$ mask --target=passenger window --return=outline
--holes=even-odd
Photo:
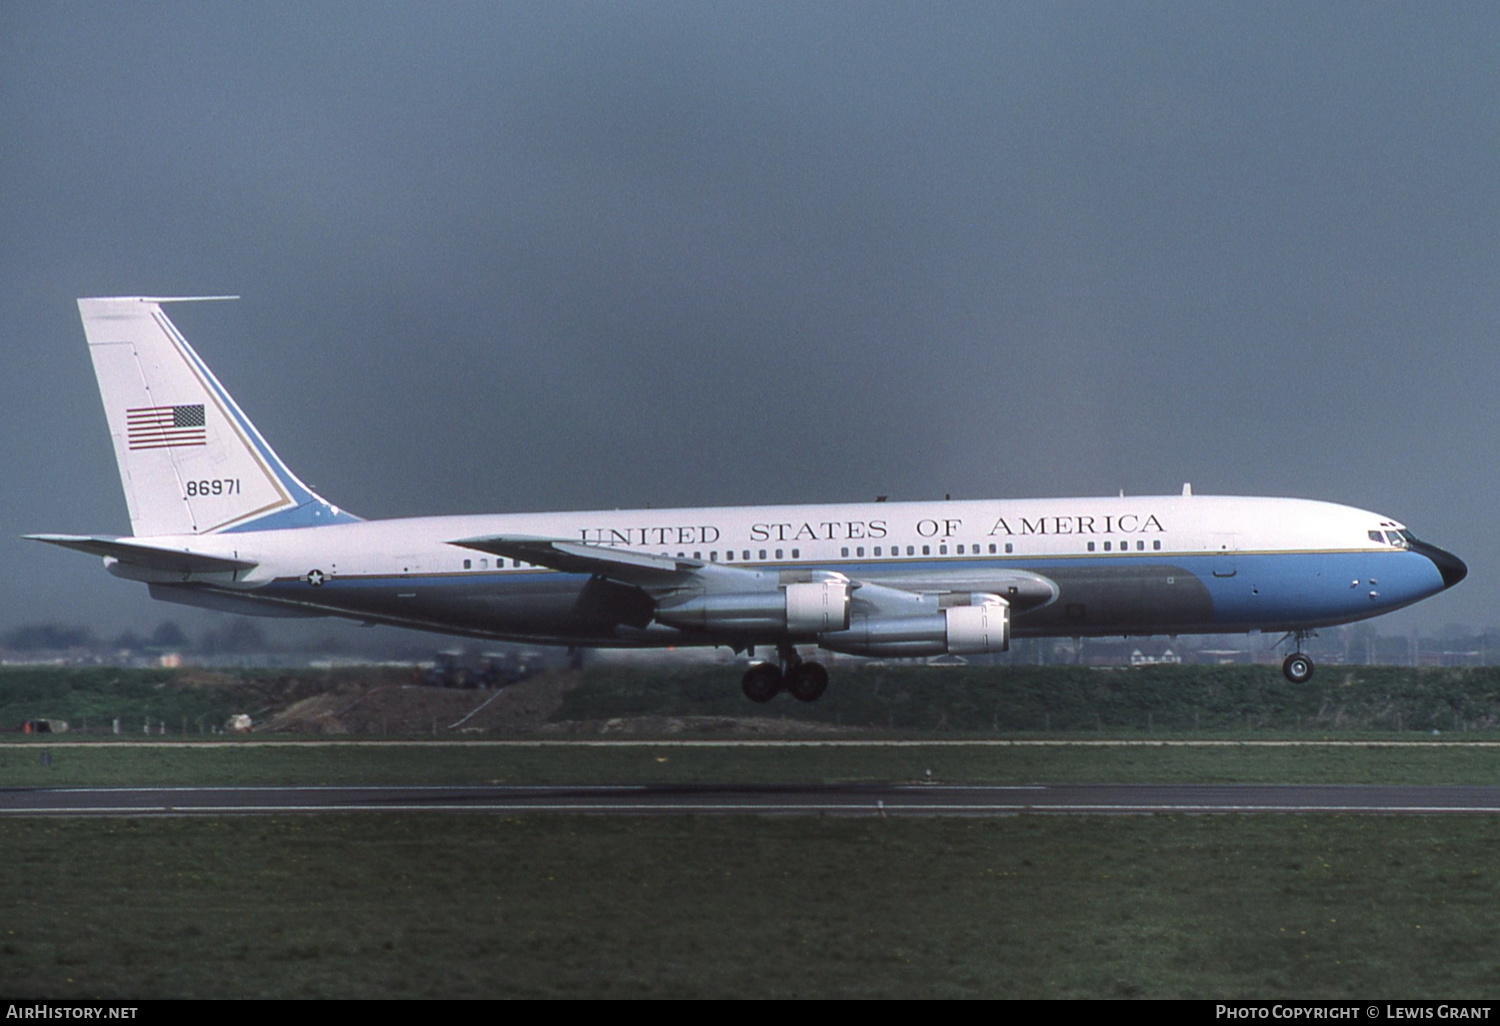
[[[1095,542],[1091,541],[1087,543],[1087,551],[1094,552],[1096,548]]]
[[[931,554],[931,549],[929,545],[922,545],[922,554],[925,556]]]
[[[1138,551],[1144,551],[1145,547],[1145,543],[1144,540],[1137,540],[1136,547]]]
[[[1013,543],[1005,543],[1005,553],[1009,554],[1013,552]]]
[[[1103,543],[1103,550],[1107,552],[1112,551],[1111,544],[1110,540]]]
[[[767,558],[767,550],[759,550],[759,559],[764,560]]]
[[[1161,550],[1161,540],[1153,540],[1153,550]]]
[[[800,558],[800,550],[796,548],[791,550],[792,559],[796,559]]]
[[[849,550],[846,546],[841,549],[841,557],[848,557],[849,553]]]
[[[948,546],[945,544],[941,544],[939,547],[939,554],[944,555],[948,554]]]
[[[778,548],[775,552],[775,559],[782,559],[784,550]]]

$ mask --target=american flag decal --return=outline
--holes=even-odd
[[[206,421],[204,404],[127,409],[127,433],[128,449],[133,450],[206,445]]]

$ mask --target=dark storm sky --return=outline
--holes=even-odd
[[[18,540],[23,532],[126,533],[128,522],[74,302],[79,295],[240,293],[242,302],[173,307],[173,317],[293,469],[330,499],[363,516],[698,504],[1176,492],[1305,495],[1382,511],[1468,560],[1473,574],[1461,587],[1379,626],[1499,625],[1495,391],[1500,378],[1500,7],[1492,3],[404,3],[11,3],[0,4],[0,431],[0,623],[92,620],[104,631],[176,615],[83,557]]]

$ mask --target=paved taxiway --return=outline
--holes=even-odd
[[[1035,813],[1067,814],[1232,813],[1500,814],[1500,786],[1279,785],[1090,785],[964,786],[930,785],[725,786],[721,785],[601,786],[394,786],[75,788],[0,788],[0,815],[141,816],[315,813],[367,811],[508,813],[673,814],[818,814],[866,816],[990,816]]]

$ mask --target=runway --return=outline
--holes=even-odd
[[[1027,814],[1458,814],[1500,814],[1500,786],[1273,785],[1138,785],[1134,784],[981,786],[935,785],[850,785],[758,786],[690,785],[632,786],[393,786],[77,788],[0,788],[0,816],[199,816],[381,812],[552,813],[634,815],[683,815],[1000,816]]]

